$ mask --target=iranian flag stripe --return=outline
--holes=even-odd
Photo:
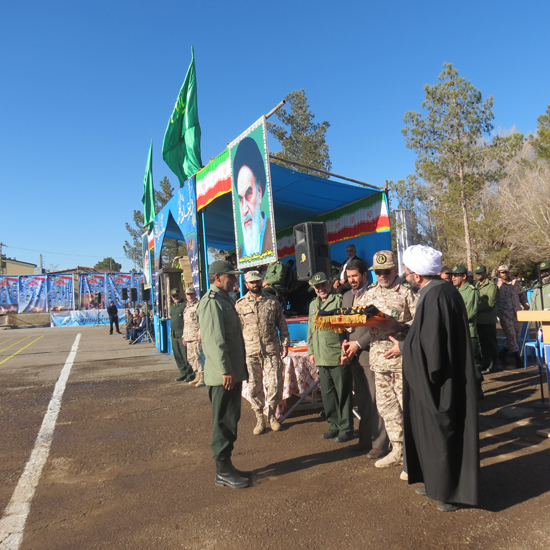
[[[217,157],[213,159],[197,174],[196,179],[197,211],[206,206],[216,198],[221,195],[230,192],[231,188],[231,166],[228,148]]]
[[[325,222],[327,226],[328,240],[330,244],[376,232],[390,230],[389,216],[386,201],[383,193],[379,192],[338,210],[319,216],[312,221]],[[277,248],[279,258],[294,255],[294,244],[292,227],[277,233]]]

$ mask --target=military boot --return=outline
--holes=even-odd
[[[189,383],[190,386],[194,386],[198,385],[199,381],[199,373],[197,372],[193,374],[195,374],[195,378],[191,381]]]
[[[515,362],[515,368],[522,368],[524,367],[524,363],[521,358],[519,354],[519,352],[515,352],[512,354]]]
[[[204,379],[204,373],[205,372],[201,371],[197,373],[197,382],[195,383],[195,387],[203,387],[205,386]]]
[[[266,428],[266,425],[264,416],[262,411],[255,411],[257,422],[257,423],[253,431],[254,436],[255,435],[259,435],[264,433]]]
[[[403,464],[403,446],[402,442],[392,442],[392,451],[387,455],[383,458],[376,461],[375,463],[375,467],[380,468],[387,468],[395,465],[399,465]]]
[[[277,421],[274,409],[270,408],[268,414],[268,422],[270,426],[272,431],[278,431],[282,428],[281,427],[280,423]]]
[[[231,461],[220,460],[216,460],[216,468],[215,485],[220,486],[227,486],[231,488],[244,488],[248,486],[250,481],[248,478],[239,475],[232,466]]]
[[[498,353],[498,357],[503,368],[505,367],[506,363],[506,358],[508,351],[506,347],[503,347],[501,351]]]

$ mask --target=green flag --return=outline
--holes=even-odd
[[[148,156],[143,184],[143,194],[142,198],[144,219],[143,226],[150,232],[152,229],[152,225],[155,215],[154,193],[152,171],[152,150],[153,142],[151,139],[151,143]]]
[[[167,125],[162,148],[162,156],[168,166],[177,176],[181,185],[188,179],[197,173],[202,167],[200,144],[201,132],[198,117],[196,78],[193,47],[192,49],[192,59],[175,105],[174,110]]]

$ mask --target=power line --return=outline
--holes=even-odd
[[[76,257],[99,258],[103,259],[106,257],[110,257],[113,259],[120,259],[127,260],[126,256],[102,256],[90,254],[76,254],[55,252],[51,251],[31,249],[11,246],[8,248],[12,248],[16,250],[20,250],[31,251],[46,254],[51,254],[56,255]]]

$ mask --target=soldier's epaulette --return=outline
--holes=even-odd
[[[214,290],[210,290],[208,294],[208,297],[212,299],[216,298],[216,294],[217,294]]]
[[[410,284],[406,281],[405,281],[401,283],[400,282],[401,286],[407,287],[405,288],[411,289],[411,288]]]
[[[246,295],[238,299],[235,303],[237,304],[244,300],[246,296]]]
[[[370,284],[367,288],[367,290],[374,288],[377,286],[378,286],[378,282],[374,282]]]

